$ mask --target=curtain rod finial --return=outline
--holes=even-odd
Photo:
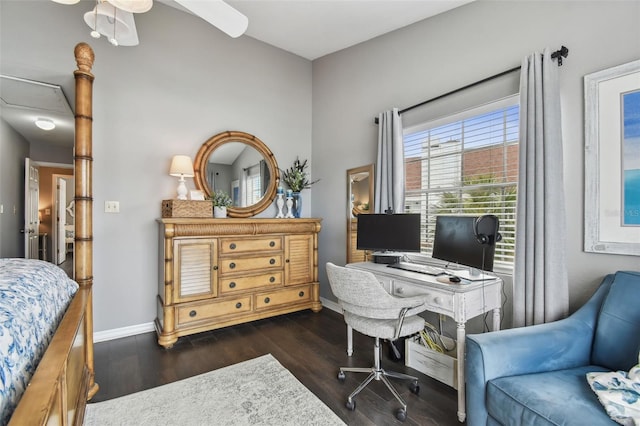
[[[558,65],[558,66],[562,66],[563,64],[563,58],[569,57],[568,56],[569,50],[566,46],[562,45],[560,49],[552,53],[551,57],[552,59],[556,59],[557,57]]]

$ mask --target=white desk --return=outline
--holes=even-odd
[[[493,310],[492,330],[498,330],[500,326],[501,295],[502,281],[498,279],[479,281],[466,284],[447,284],[438,282],[434,276],[390,268],[383,264],[378,264],[366,262],[348,264],[347,267],[372,272],[379,280],[387,292],[396,296],[406,297],[424,294],[429,311],[447,316],[455,320],[457,324],[457,368],[458,420],[463,423],[466,417],[465,396],[465,377],[464,366],[466,326],[466,320]],[[350,357],[353,352],[352,330],[348,326],[347,335],[348,345],[347,352]]]

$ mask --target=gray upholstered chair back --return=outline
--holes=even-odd
[[[371,272],[338,266],[329,262],[326,266],[327,274],[333,294],[337,297],[342,308],[346,311],[362,317],[382,319],[397,319],[402,309],[407,307],[412,308],[407,313],[407,317],[425,310],[425,296],[402,298],[391,296]]]

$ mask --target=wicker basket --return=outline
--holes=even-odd
[[[162,218],[213,218],[213,207],[211,201],[189,200],[172,200],[162,200]]]

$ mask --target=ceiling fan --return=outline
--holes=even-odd
[[[112,45],[133,46],[138,45],[139,42],[133,14],[147,12],[153,6],[153,0],[96,0],[96,7],[84,15],[85,22],[92,30],[91,35],[97,39],[103,34]],[[222,0],[173,0],[195,15],[203,19],[227,34],[234,38],[241,36],[246,30],[248,26],[248,18]],[[76,4],[81,0],[52,0],[55,2],[65,4]]]

